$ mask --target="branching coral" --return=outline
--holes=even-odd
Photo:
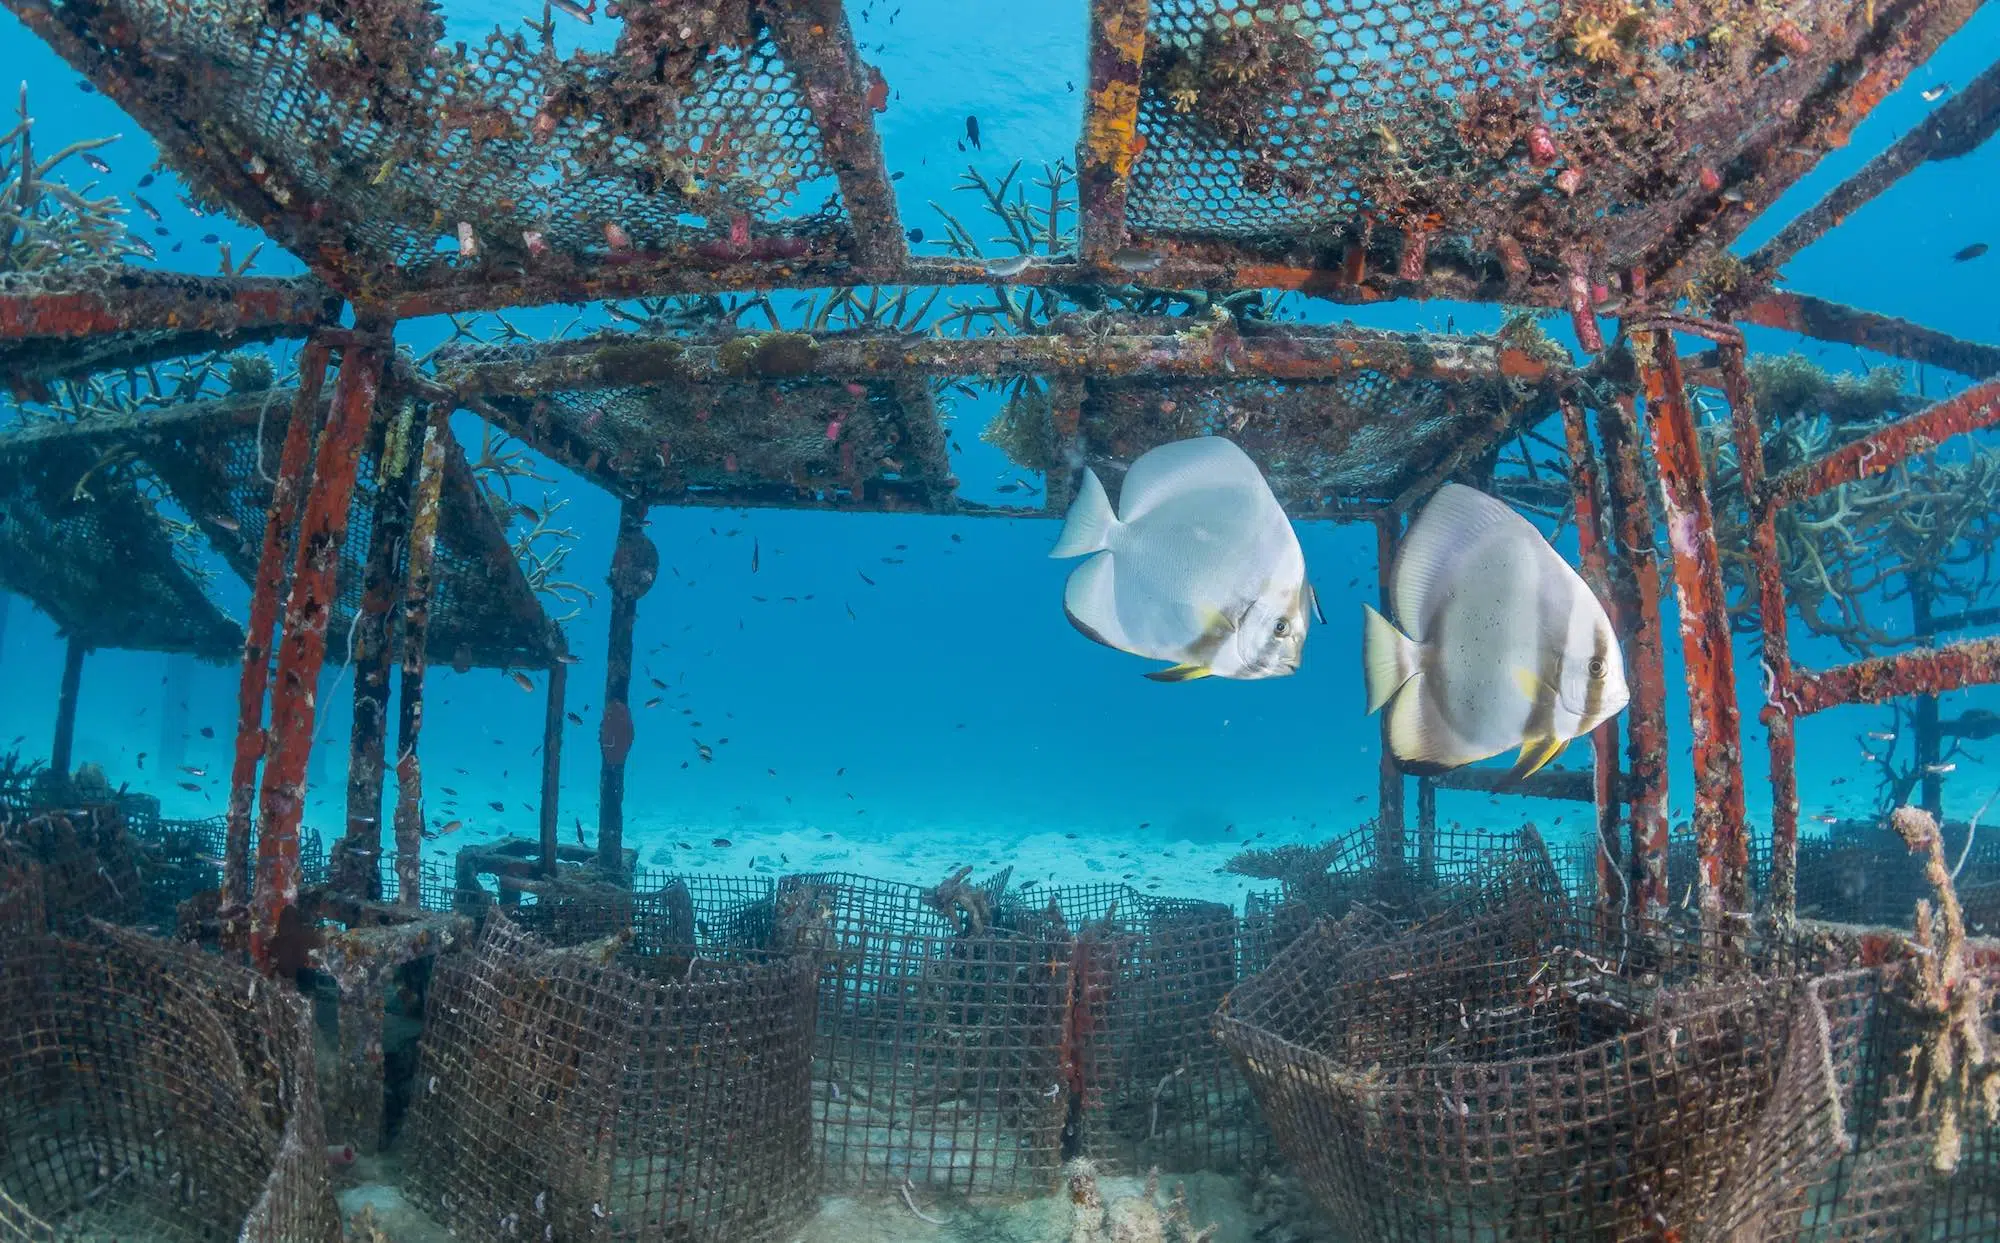
[[[27,84],[21,86],[17,122],[0,137],[0,273],[41,271],[67,264],[115,262],[128,255],[152,253],[149,244],[127,232],[121,220],[126,210],[115,196],[90,197],[88,184],[80,191],[51,176],[66,162],[116,141],[116,136],[86,139],[68,144],[45,158],[36,156],[33,141],[34,118],[29,115]]]

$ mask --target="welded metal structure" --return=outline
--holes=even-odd
[[[377,687],[335,873],[359,889],[375,874],[388,662],[400,652],[408,697],[429,660],[560,670],[563,641],[528,589],[443,422],[455,408],[474,412],[622,498],[633,531],[649,504],[714,504],[1021,515],[958,500],[936,394],[953,379],[1030,376],[1046,392],[1036,433],[1055,448],[1043,512],[1060,513],[1077,459],[1109,469],[1162,441],[1219,430],[1244,442],[1296,517],[1396,521],[1448,477],[1483,478],[1499,442],[1560,412],[1571,457],[1586,571],[1610,601],[1633,666],[1623,768],[1610,727],[1593,740],[1594,775],[1554,772],[1534,789],[1596,803],[1603,902],[1653,917],[1669,903],[1663,585],[1671,580],[1692,693],[1699,904],[1712,919],[1748,915],[1753,899],[1731,642],[1708,493],[1677,333],[1715,340],[1758,527],[1775,816],[1768,909],[1789,917],[1797,838],[1790,721],[1838,702],[1935,691],[2000,677],[2000,647],[1980,640],[1814,674],[1791,667],[1768,533],[1771,509],[2000,417],[2000,393],[1985,385],[1790,474],[1763,479],[1737,320],[1865,346],[1982,378],[2000,369],[1998,349],[1771,287],[1784,261],[1913,166],[1969,151],[1996,126],[1992,71],[1745,263],[1725,248],[1973,12],[1972,0],[1683,5],[1641,12],[1571,2],[1517,15],[1504,33],[1478,4],[1444,4],[1401,19],[1385,6],[1094,0],[1073,244],[1010,262],[911,254],[873,122],[891,92],[860,54],[840,0],[626,3],[613,52],[559,57],[547,32],[497,31],[478,47],[443,45],[440,20],[419,0],[348,6],[304,0],[5,0],[15,15],[150,131],[168,162],[311,269],[302,281],[144,275],[119,269],[0,279],[0,375],[31,396],[55,379],[236,342],[305,338],[299,388],[138,415],[124,425],[40,428],[0,443],[0,501],[47,529],[107,516],[24,480],[86,474],[97,438],[135,449],[182,498],[233,488],[225,557],[255,586],[247,635],[195,606],[164,556],[146,562],[134,618],[83,641],[244,656],[224,911],[269,964],[298,901],[297,819],[317,682],[330,648],[354,634],[358,687]],[[1052,312],[1025,331],[959,339],[901,331],[639,334],[447,351],[426,374],[393,359],[395,323],[418,315],[589,300],[781,289],[989,287],[1010,298],[1135,285],[1208,294],[1207,316]],[[1588,356],[1581,364],[1523,339],[1282,327],[1220,308],[1224,295],[1282,289],[1341,303],[1447,296],[1565,312]],[[603,726],[603,858],[618,872],[617,808],[631,732],[615,658]],[[414,905],[421,777],[411,758],[395,819],[403,895]],[[650,572],[621,535],[612,651],[624,650]],[[1416,855],[1435,837],[1435,788],[1477,782],[1466,774],[1419,787]],[[8,585],[85,628],[58,585],[9,578]],[[1382,834],[1403,834],[1402,776],[1384,771]],[[416,755],[421,699],[399,712],[398,756]],[[242,509],[243,443],[272,482]],[[144,559],[146,521],[135,516],[116,556]],[[557,864],[553,807],[543,808],[541,866]],[[1663,556],[1647,476],[1666,502]]]

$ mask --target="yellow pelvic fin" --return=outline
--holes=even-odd
[[[1543,693],[1544,681],[1538,674],[1523,666],[1516,666],[1512,671],[1513,677],[1518,687],[1531,702],[1537,702]]]
[[[1206,666],[1188,663],[1182,663],[1163,669],[1149,672],[1143,676],[1151,680],[1162,682],[1183,682],[1212,676],[1213,670]]]
[[[1510,781],[1518,783],[1547,764],[1558,756],[1566,745],[1567,740],[1551,737],[1527,739],[1523,741],[1518,760],[1510,775]]]

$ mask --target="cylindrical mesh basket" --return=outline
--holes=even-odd
[[[311,1039],[305,1007],[298,998],[249,971],[100,924],[75,939],[11,931],[0,957],[0,1238],[54,1242],[59,1239],[246,1240],[255,1243],[339,1243],[342,1228],[327,1182],[327,1160],[314,1086]]]
[[[1587,912],[1563,919],[1545,911],[1502,911],[1384,942],[1367,936],[1357,948],[1335,924],[1319,923],[1233,994],[1217,1021],[1218,1038],[1239,1058],[1283,1150],[1315,1197],[1356,1237],[1373,1240],[1654,1239],[1702,1220],[1733,1178],[1775,1096],[1791,1030],[1785,1011],[1800,989],[1789,957],[1738,947],[1730,961],[1767,970],[1718,982],[1682,983],[1700,950],[1654,936],[1629,943],[1647,954],[1644,986],[1622,947],[1603,945]]]
[[[441,962],[433,982],[405,1156],[419,1201],[465,1239],[496,1241],[543,1237],[571,1240],[673,1239],[735,1241],[773,1237],[803,1216],[817,1191],[808,1094],[817,972],[813,959],[756,952],[657,948],[648,958],[608,959],[606,945],[562,949],[522,931],[505,913],[490,913],[479,950],[469,961]]]

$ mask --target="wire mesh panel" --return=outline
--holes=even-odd
[[[1588,917],[1550,918],[1547,912],[1501,911],[1395,940],[1350,947],[1332,924],[1318,924],[1229,999],[1217,1033],[1241,1061],[1283,1149],[1316,1197],[1358,1236],[1387,1240],[1526,1238],[1636,1240],[1689,1229],[1742,1177],[1751,1137],[1776,1101],[1799,959],[1781,945],[1743,959],[1768,973],[1698,978],[1699,938],[1642,965],[1598,937]]]
[[[1307,238],[1367,238],[1377,228],[1433,239],[1429,250],[1455,264],[1561,267],[1563,252],[1578,247],[1614,270],[1640,264],[1699,223],[1733,235],[1752,215],[1739,184],[1769,170],[1781,178],[1765,201],[1811,165],[1783,148],[1827,123],[1837,85],[1901,69],[1881,22],[1851,20],[1847,6],[1807,0],[1747,9],[1700,4],[1637,8],[1568,2],[1501,9],[1461,0],[1413,8],[1330,0],[1156,0],[1149,7],[1128,210],[1135,231],[1176,239],[1227,239],[1272,256]],[[1930,8],[1907,19],[1948,33],[1968,10]]]
[[[217,609],[175,549],[155,507],[141,494],[128,469],[129,458],[79,442],[46,441],[0,454],[0,587],[34,601],[65,632],[94,647],[189,653],[218,664],[241,658],[243,631]]]
[[[11,937],[0,963],[0,1236],[28,1240],[139,1237],[173,1240],[247,1239],[260,1243],[339,1243],[342,1227],[328,1187],[326,1153],[314,1087],[311,1039],[304,1004],[246,970],[184,953],[138,936],[101,930],[76,940],[39,935]]]
[[[811,959],[751,954],[663,953],[632,968],[614,963],[604,946],[562,950],[522,931],[504,914],[494,913],[471,961],[441,961],[432,988],[409,1141],[413,1183],[422,1201],[465,1238],[648,1239],[734,1240],[764,1238],[796,1220],[815,1192],[808,1092],[817,970]]]
[[[93,918],[122,923],[139,923],[146,914],[147,889],[141,873],[141,851],[127,830],[121,809],[115,803],[46,809],[0,822],[0,866],[38,871],[42,907],[51,927],[71,931]]]

